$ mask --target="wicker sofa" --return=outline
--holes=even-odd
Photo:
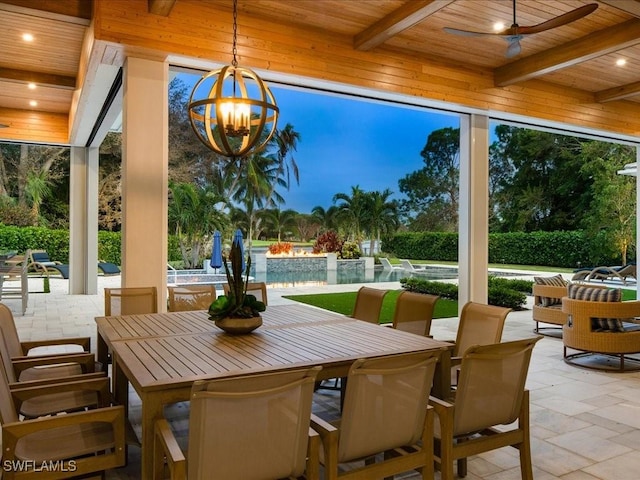
[[[580,300],[562,297],[562,312],[568,316],[568,320],[563,326],[563,332],[564,356],[565,362],[582,367],[609,370],[627,371],[640,370],[640,356],[628,363],[627,355],[636,353],[640,353],[640,325],[634,322],[637,317],[640,321],[640,301],[616,302],[608,302]],[[602,319],[611,322],[616,322],[619,326],[617,330],[594,330],[593,319]],[[579,352],[568,354],[568,349],[576,350]]]
[[[534,298],[534,304],[532,310],[532,317],[535,324],[534,332],[540,334],[547,334],[548,330],[552,329],[560,332],[562,326],[566,322],[567,316],[562,310],[561,299],[567,295],[567,286],[533,284],[532,291]],[[555,327],[540,327],[539,322],[555,325]],[[549,302],[544,299],[555,299],[556,301]]]

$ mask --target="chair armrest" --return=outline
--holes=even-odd
[[[110,423],[113,427],[115,450],[124,457],[125,437],[125,430],[124,426],[125,418],[124,406],[114,406],[69,414],[38,418],[20,422],[4,423],[2,429],[3,461],[15,459],[15,451],[16,445],[22,438],[37,432],[96,422]]]
[[[91,341],[90,337],[76,337],[74,338],[65,338],[34,341],[27,341],[21,342],[22,350],[24,355],[28,355],[29,350],[33,348],[50,346],[69,345],[77,345],[82,347],[85,352],[91,352]]]
[[[186,479],[186,460],[184,454],[178,444],[167,420],[163,418],[156,420],[154,427],[153,464],[154,478],[164,478],[160,473],[164,466],[164,459],[166,458],[167,463],[170,473],[170,478],[179,480]]]
[[[322,441],[324,453],[322,461],[325,467],[325,472],[337,472],[338,466],[338,448],[339,430],[329,423],[317,416],[312,414],[311,417],[311,428],[318,433]],[[325,473],[326,477],[331,479],[331,473]]]
[[[98,393],[98,407],[105,407],[111,405],[111,398],[108,377],[92,378],[92,379],[67,382],[61,382],[38,386],[19,386],[12,388],[11,392],[18,411],[19,411],[23,402],[33,398],[42,396],[67,392],[92,391]]]
[[[65,354],[53,356],[25,357],[16,357],[11,360],[18,379],[23,371],[33,367],[49,365],[78,364],[83,373],[93,373],[95,370],[95,356],[91,353],[84,353],[80,354]]]
[[[108,378],[106,372],[97,372],[91,373],[68,376],[63,378],[59,377],[34,380],[30,380],[11,383],[9,385],[10,390],[26,387],[38,387],[65,382],[83,381],[88,380],[104,378]]]

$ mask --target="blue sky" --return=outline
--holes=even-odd
[[[314,206],[319,205],[326,209],[332,205],[332,198],[337,192],[350,194],[352,186],[359,185],[364,191],[391,189],[399,199],[398,179],[424,166],[420,153],[431,131],[446,127],[459,128],[459,119],[455,116],[435,113],[426,109],[419,109],[315,93],[304,92],[272,86],[271,88],[280,109],[279,129],[290,122],[301,137],[294,157],[300,171],[300,186],[293,182],[289,191],[281,191],[287,202],[281,209],[289,208],[308,214]]]
[[[357,185],[365,191],[390,189],[395,194],[393,198],[400,198],[398,180],[424,166],[420,153],[424,147],[431,131],[447,127],[459,128],[459,119],[456,115],[436,113],[427,109],[305,91],[270,85],[280,111],[278,129],[290,122],[301,138],[293,155],[299,168],[300,181],[298,186],[293,179],[289,190],[282,189],[278,192],[287,200],[280,209],[293,209],[302,213],[310,213],[313,207],[319,205],[326,209],[332,205],[333,196],[337,193],[351,193],[351,187]],[[179,73],[179,77],[190,89],[200,77],[190,74]]]

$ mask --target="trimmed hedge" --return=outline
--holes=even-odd
[[[489,263],[549,266],[575,268],[579,265],[614,265],[620,263],[620,259],[609,257],[599,253],[601,249],[596,244],[598,239],[592,239],[583,231],[566,231],[544,232],[489,233]],[[441,261],[456,261],[458,257],[458,233],[424,232],[403,232],[387,238],[383,242],[383,251],[394,254],[399,258]],[[629,260],[633,260],[634,251],[631,251]]]
[[[0,250],[7,250],[19,252],[24,252],[28,249],[46,250],[52,260],[59,261],[65,264],[69,262],[69,230],[54,230],[42,227],[17,227],[0,224]],[[98,231],[98,259],[121,266],[121,234],[117,232]],[[168,260],[173,261],[181,259],[178,239],[170,234],[168,241]]]
[[[487,304],[509,308],[516,310],[522,310],[526,302],[526,293],[531,291],[531,282],[524,282],[519,280],[510,280],[501,278],[499,282],[495,282],[490,276],[488,291]],[[410,291],[427,294],[436,295],[444,299],[458,300],[458,286],[451,283],[429,281],[414,277],[399,279],[402,287]],[[525,283],[528,284],[529,290],[520,291],[518,290],[526,287]]]

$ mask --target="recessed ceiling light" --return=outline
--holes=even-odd
[[[37,86],[36,85],[35,83],[31,82],[28,83],[28,88],[32,90],[35,90]]]
[[[27,42],[31,42],[34,40],[34,36],[32,34],[28,33],[24,33],[22,36],[22,39]]]
[[[497,32],[501,31],[505,29],[505,24],[502,22],[495,22],[493,26],[493,30]]]
[[[624,66],[626,63],[626,59],[621,58],[617,60],[616,61],[616,65],[619,66]]]
[[[37,101],[33,100],[32,99],[29,103],[30,106],[35,107],[38,105]]]

